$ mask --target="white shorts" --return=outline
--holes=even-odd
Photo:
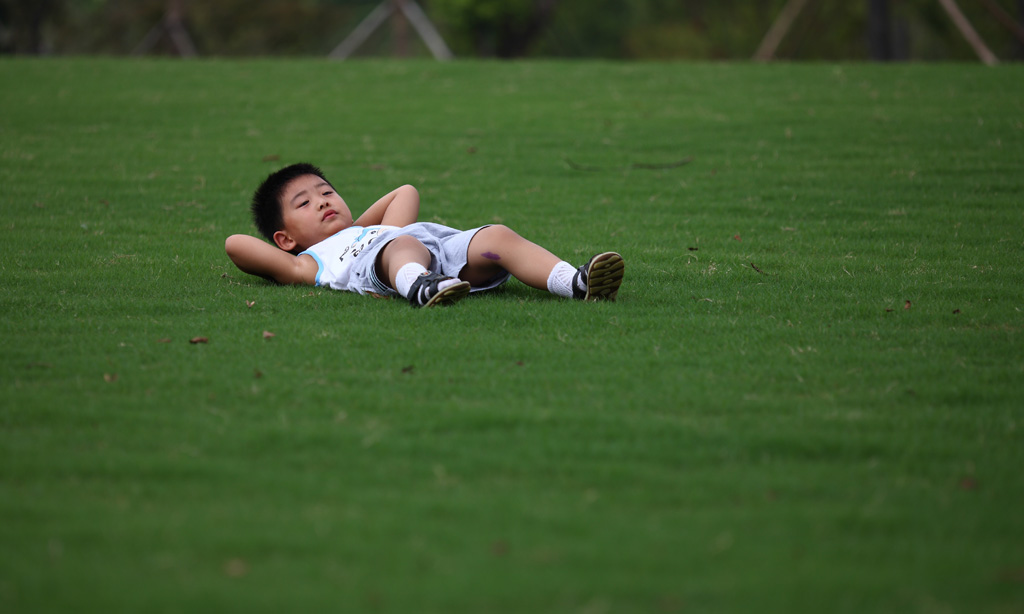
[[[477,232],[488,226],[483,226],[469,230],[459,230],[438,224],[426,222],[420,222],[400,228],[385,231],[369,246],[361,252],[353,263],[349,285],[353,290],[362,294],[373,293],[389,296],[398,296],[397,292],[389,287],[387,280],[378,279],[376,264],[380,251],[392,240],[399,236],[412,236],[423,244],[432,255],[429,271],[456,278],[468,262],[468,249],[471,241]],[[509,279],[510,275],[507,270],[481,285],[471,287],[472,292],[484,291],[498,287]]]

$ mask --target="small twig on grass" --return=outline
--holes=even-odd
[[[694,158],[691,156],[674,162],[666,163],[633,163],[623,166],[611,166],[607,167],[582,165],[575,162],[570,159],[566,158],[565,161],[569,167],[575,170],[593,172],[601,172],[618,171],[634,169],[649,170],[662,170],[675,168],[683,166],[691,162]]]
[[[760,269],[752,262],[751,261],[750,265],[755,271],[763,275],[767,275],[765,272]]]

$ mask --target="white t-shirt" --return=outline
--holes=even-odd
[[[393,226],[376,225],[367,227],[353,226],[341,231],[300,253],[312,256],[319,265],[315,285],[328,287],[338,290],[361,292],[365,292],[365,282],[351,279],[352,266],[358,255],[385,231],[397,228]]]

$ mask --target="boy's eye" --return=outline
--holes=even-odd
[[[322,194],[325,196],[327,196],[333,194],[333,191],[327,191]]]
[[[300,208],[306,206],[309,202],[308,200],[299,204],[299,206]]]

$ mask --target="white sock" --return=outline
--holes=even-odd
[[[395,288],[401,295],[407,298],[412,285],[419,276],[428,272],[428,270],[420,264],[415,262],[410,262],[400,268],[396,275]]]
[[[547,282],[547,287],[550,293],[567,298],[571,298],[573,294],[572,282],[577,269],[565,261],[561,261],[554,267],[549,275]]]
[[[421,265],[417,263],[408,263],[399,269],[396,275],[396,289],[403,297],[409,298],[412,284],[422,275],[430,272]],[[438,292],[456,284],[461,283],[461,280],[456,278],[450,278],[437,282],[437,288]],[[420,300],[425,301],[428,297],[426,286],[422,286]]]

